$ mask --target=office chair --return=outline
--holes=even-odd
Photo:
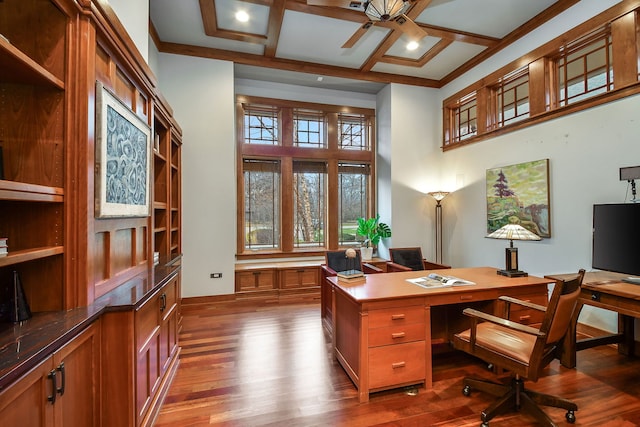
[[[424,259],[420,247],[412,247],[408,248],[391,248],[389,249],[391,261],[387,263],[387,271],[389,272],[419,270],[450,269],[450,266],[438,263],[431,262]]]
[[[499,297],[505,304],[504,319],[468,308],[462,312],[471,318],[471,328],[454,336],[453,344],[455,348],[464,351],[481,359],[498,368],[502,368],[511,372],[511,384],[501,384],[478,379],[464,378],[463,383],[463,394],[469,396],[472,389],[484,391],[501,398],[481,413],[482,427],[488,427],[488,422],[497,415],[512,410],[527,412],[543,425],[556,426],[538,405],[551,406],[566,409],[565,419],[570,423],[574,423],[577,406],[574,402],[559,397],[548,395],[525,389],[524,384],[525,379],[536,382],[544,369],[554,358],[559,356],[563,339],[568,331],[577,301],[585,271],[581,269],[573,280],[557,280],[547,307],[509,297]],[[536,327],[524,325],[508,320],[509,309],[512,304],[516,304],[545,313],[542,323]]]

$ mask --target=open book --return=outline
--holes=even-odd
[[[445,287],[456,286],[473,285],[476,283],[474,282],[462,279],[457,277],[451,276],[445,276],[433,273],[432,273],[427,276],[414,279],[406,279],[410,282],[422,287],[427,288]]]

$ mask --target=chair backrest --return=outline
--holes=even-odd
[[[349,270],[361,270],[361,258],[360,251],[356,249],[356,257],[352,259],[347,258],[346,254],[346,250],[337,250],[335,251],[326,251],[325,254],[326,265],[330,268],[336,272],[339,272]]]
[[[405,266],[414,270],[424,270],[423,259],[421,249],[420,247],[414,247],[410,248],[390,248],[389,250],[391,262]]]
[[[546,341],[547,346],[556,343],[562,339],[568,330],[577,301],[584,276],[585,270],[581,269],[576,277],[570,280],[561,281],[557,281],[547,308],[547,314],[540,329],[548,334]]]
[[[555,285],[542,323],[540,326],[540,331],[546,334],[545,339],[536,343],[533,354],[540,353],[539,362],[539,366],[544,367],[554,357],[556,349],[569,330],[570,325],[581,289],[582,282],[585,274],[585,270],[581,268],[575,278],[568,280],[558,280]]]

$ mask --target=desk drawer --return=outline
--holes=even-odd
[[[544,317],[544,312],[524,307],[517,304],[511,304],[509,319],[516,322],[527,325],[537,323],[541,323]],[[546,294],[532,294],[530,295],[518,295],[514,297],[524,301],[533,303],[547,307],[548,301]],[[504,316],[504,305],[499,305],[501,311],[497,315]]]
[[[369,349],[369,377],[370,381],[369,388],[373,389],[411,383],[412,381],[419,382],[424,381],[425,377],[425,341],[418,341],[410,343],[378,347]]]
[[[412,323],[414,324],[409,324],[379,328],[369,329],[368,335],[369,343],[369,347],[375,347],[379,346],[397,344],[421,340],[424,341],[425,337],[425,327],[424,323]]]
[[[422,306],[408,306],[402,307],[374,310],[369,310],[369,329],[384,327],[388,327],[401,326],[416,323],[424,323],[425,315],[425,308]]]
[[[477,301],[487,301],[496,300],[500,294],[497,289],[488,289],[480,291],[474,290],[473,285],[469,286],[468,285],[469,291],[459,290],[466,287],[455,287],[449,292],[437,295],[429,296],[426,300],[429,305],[434,306],[455,304],[476,302]]]

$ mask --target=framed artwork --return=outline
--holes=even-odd
[[[151,134],[149,126],[101,84],[97,81],[96,88],[96,193],[95,214],[97,218],[120,217],[143,217],[150,215],[150,188]]]
[[[541,237],[551,237],[550,222],[549,181],[549,159],[534,161],[490,169],[486,170],[487,218],[487,232],[490,233],[509,223],[517,223]]]

